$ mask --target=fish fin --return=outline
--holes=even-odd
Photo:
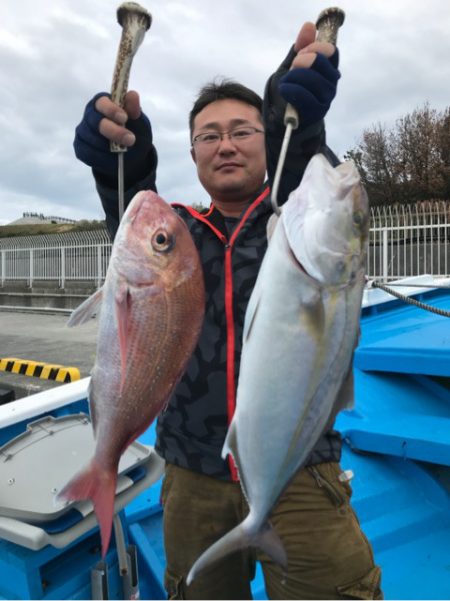
[[[339,390],[336,398],[334,415],[337,415],[339,411],[346,409],[353,409],[354,407],[355,392],[354,387],[354,377],[353,364],[354,352],[359,343],[361,332],[360,327],[355,339],[354,346],[350,361],[348,370]]]
[[[272,214],[267,223],[266,229],[267,239],[269,243],[273,234],[279,218],[276,214]]]
[[[103,288],[100,288],[73,311],[67,323],[68,328],[83,324],[90,320],[99,310],[101,305],[103,292]]]
[[[236,421],[232,420],[228,429],[227,433],[222,450],[221,456],[224,461],[229,453],[233,456],[233,459],[237,459],[233,455],[232,448],[236,449],[237,442],[236,437],[235,426],[235,422]]]
[[[320,294],[311,294],[308,298],[304,298],[299,310],[300,312],[300,320],[302,320],[310,333],[318,343],[320,337],[323,335],[326,322],[326,313],[323,300]]]
[[[252,327],[254,323],[260,302],[261,296],[261,286],[258,282],[261,280],[257,279],[255,286],[252,293],[246,310],[244,323],[243,338],[243,342],[247,341],[250,335]]]
[[[111,535],[114,510],[114,504],[117,476],[115,470],[107,471],[100,467],[96,461],[93,459],[89,466],[83,471],[77,475],[61,490],[57,496],[57,500],[63,500],[72,501],[90,499],[94,506],[94,511],[99,524],[102,544],[102,557],[104,558],[109,546]]]
[[[246,529],[246,519],[244,521],[226,534],[207,549],[195,562],[191,568],[187,577],[187,585],[190,585],[195,578],[208,566],[215,563],[221,559],[234,552],[250,546],[250,538]]]
[[[352,409],[354,406],[354,381],[353,364],[351,363],[348,371],[342,383],[337,396],[336,402],[336,406],[337,412],[344,409]]]
[[[269,523],[265,523],[262,530],[255,536],[254,540],[255,542],[251,545],[258,547],[286,572],[287,572],[287,557],[286,552],[280,538],[274,529]]]
[[[121,377],[120,392],[122,392],[125,383],[128,349],[129,313],[131,309],[131,293],[125,282],[124,284],[120,286],[116,298],[116,315],[118,330],[119,344],[121,364]]]
[[[332,428],[336,418],[339,412],[345,409],[353,409],[354,405],[354,383],[353,364],[351,361],[349,369],[344,379],[338,392],[329,417],[323,431],[325,432]]]
[[[228,454],[232,457],[235,464],[237,468],[238,472],[239,479],[242,490],[247,502],[249,501],[247,493],[247,489],[243,472],[241,475],[239,468],[241,464],[238,451],[237,442],[236,429],[235,424],[235,420],[233,419],[229,427],[222,451],[221,457],[225,460]]]
[[[281,566],[287,572],[287,558],[286,553],[280,539],[273,529],[269,524],[265,524],[262,530],[254,534],[251,533],[251,527],[248,523],[252,517],[249,515],[244,521],[208,548],[196,561],[190,570],[186,581],[188,585],[208,566],[213,564],[232,553],[250,547],[256,547],[264,551],[273,561]]]
[[[240,472],[239,467],[241,463],[238,450],[236,428],[235,424],[235,420],[233,419],[229,427],[222,451],[222,458],[225,460],[228,454],[232,457],[238,471],[239,480],[241,485],[242,490],[247,501],[249,501],[247,493],[247,488],[244,476],[244,474]]]
[[[97,424],[97,419],[96,410],[97,404],[95,400],[96,396],[95,391],[95,378],[91,377],[89,382],[88,391],[88,395],[90,412],[89,412],[93,430],[95,435]]]

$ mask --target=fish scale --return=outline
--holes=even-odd
[[[101,304],[96,360],[92,372],[89,393],[89,401],[96,442],[95,454],[89,466],[71,480],[58,495],[58,499],[74,500],[91,499],[100,525],[102,544],[102,556],[106,554],[110,539],[118,466],[121,455],[128,445],[147,428],[166,405],[172,392],[182,375],[198,340],[203,321],[205,303],[203,273],[197,250],[185,223],[155,192],[143,191],[135,196],[126,211],[117,233],[103,289],[85,301],[71,316],[69,325],[76,325],[88,321]]]

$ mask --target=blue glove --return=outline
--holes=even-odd
[[[102,179],[109,185],[114,186],[117,179],[117,153],[110,152],[110,141],[99,132],[99,123],[104,116],[96,110],[95,105],[98,98],[105,95],[111,97],[108,93],[102,92],[93,97],[86,106],[82,120],[75,130],[74,148],[76,157],[83,162],[94,169],[94,174]],[[156,154],[152,142],[152,133],[150,121],[142,111],[140,117],[135,120],[128,119],[125,127],[134,133],[136,137],[136,143],[124,153],[125,169],[125,186],[128,187],[146,175],[152,166],[153,158]]]
[[[339,56],[337,48],[330,59],[319,53],[310,68],[295,68],[287,72],[279,81],[279,92],[282,97],[296,108],[299,114],[301,126],[303,128],[324,118],[336,93],[337,83],[341,75],[338,69]]]

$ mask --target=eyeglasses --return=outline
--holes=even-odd
[[[218,144],[222,140],[225,135],[236,144],[243,142],[251,138],[255,133],[264,133],[264,130],[258,129],[255,127],[247,126],[233,129],[229,131],[220,132],[214,131],[202,133],[194,137],[192,143],[194,145],[207,145]]]

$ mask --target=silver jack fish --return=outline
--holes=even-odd
[[[144,431],[166,405],[175,386],[181,377],[197,342],[204,316],[204,288],[202,267],[195,245],[184,222],[155,192],[143,191],[135,196],[128,207],[121,222],[114,244],[104,286],[77,309],[70,318],[68,325],[77,325],[90,319],[101,304],[96,360],[93,368],[89,391],[89,401],[96,442],[95,454],[89,466],[67,484],[58,495],[58,499],[75,500],[91,498],[100,525],[103,557],[106,553],[110,539],[119,459],[126,447]]]
[[[271,510],[294,475],[303,466],[320,436],[333,422],[338,411],[353,402],[352,378],[352,355],[357,343],[368,234],[368,202],[354,163],[345,162],[334,169],[323,155],[317,154],[310,160],[299,187],[291,193],[275,226],[246,312],[236,408],[223,449],[223,457],[231,453],[238,468],[242,487],[251,510],[245,520],[206,550],[194,564],[188,576],[188,584],[208,565],[230,553],[249,546],[260,548],[286,569],[287,559],[282,543],[268,522]]]

